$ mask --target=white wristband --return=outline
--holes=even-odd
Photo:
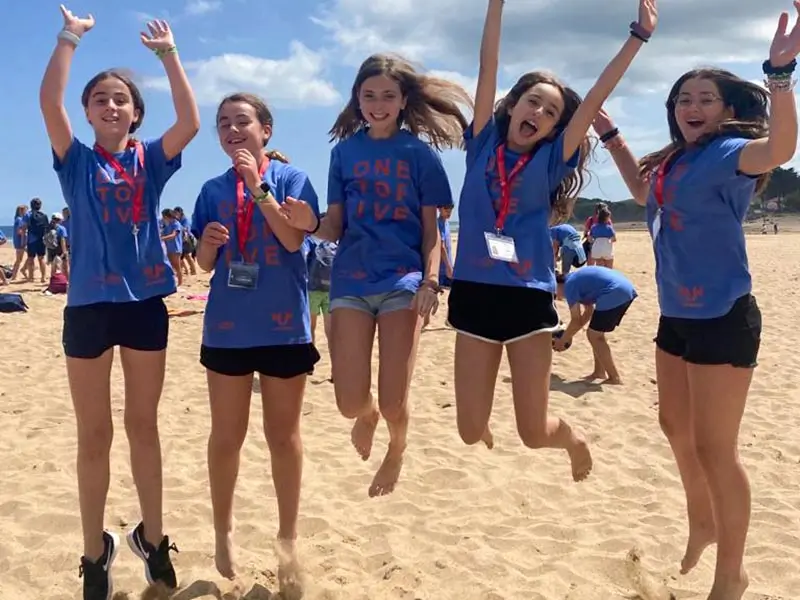
[[[64,40],[72,44],[77,47],[80,43],[81,39],[78,35],[65,29],[58,32],[57,38]]]

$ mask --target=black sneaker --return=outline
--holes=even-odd
[[[145,564],[145,576],[148,583],[152,584],[159,582],[163,584],[169,589],[175,589],[177,585],[176,574],[169,555],[170,551],[178,552],[178,548],[174,544],[170,544],[168,536],[164,536],[157,549],[145,539],[143,522],[140,522],[137,526],[127,534],[127,541],[130,548]]]
[[[116,557],[119,546],[119,537],[114,533],[103,531],[104,549],[102,556],[94,562],[82,556],[78,576],[84,578],[83,593],[83,600],[111,600],[113,593],[113,582],[111,572],[111,567]]]

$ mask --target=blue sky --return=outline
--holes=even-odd
[[[173,110],[159,61],[141,45],[138,36],[148,15],[169,19],[201,106],[202,130],[184,153],[183,167],[168,185],[161,200],[168,206],[180,205],[190,212],[202,183],[229,167],[227,158],[220,148],[212,125],[217,101],[228,91],[250,91],[262,94],[274,110],[275,130],[272,144],[307,172],[324,200],[330,146],[326,134],[345,100],[360,61],[373,51],[397,51],[474,91],[480,31],[487,0],[435,0],[438,10],[432,15],[430,0],[294,0],[288,3],[259,0],[143,0],[135,4],[92,0],[77,0],[67,5],[75,14],[93,13],[98,23],[78,48],[67,93],[67,108],[77,137],[91,143],[92,136],[79,102],[82,87],[96,72],[111,67],[127,68],[143,88],[147,113],[141,136],[158,137],[173,121]],[[646,47],[608,107],[637,152],[647,152],[666,141],[664,110],[665,91],[679,73],[700,63],[722,64],[750,79],[759,79],[759,63],[765,58],[778,12],[792,5],[781,0],[762,0],[742,19],[743,4],[708,0],[701,6],[689,0],[663,0],[661,23],[653,42]],[[7,88],[0,98],[0,109],[5,116],[0,134],[5,150],[0,166],[0,224],[10,223],[15,206],[39,195],[50,213],[63,205],[38,104],[38,86],[62,23],[57,1],[30,0],[11,3],[4,10],[5,22],[15,24],[5,31]],[[635,16],[637,3],[620,0],[602,8],[590,0],[573,0],[568,7],[537,0],[513,1],[506,4],[500,89],[507,88],[526,70],[550,68],[583,93],[626,37],[627,25]],[[595,180],[583,194],[618,200],[628,196],[606,157],[594,167]],[[444,158],[456,197],[463,177],[463,154],[449,151]],[[592,11],[591,19],[574,19],[583,11]]]

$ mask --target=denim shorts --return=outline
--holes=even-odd
[[[330,310],[333,311],[340,308],[348,308],[365,312],[375,317],[391,312],[399,310],[406,310],[411,308],[414,296],[412,292],[405,290],[396,290],[390,292],[360,297],[356,296],[346,296],[335,299],[330,302]]]

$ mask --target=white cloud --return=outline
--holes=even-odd
[[[324,63],[322,55],[312,51],[299,42],[295,41],[290,44],[290,54],[288,58],[275,60],[242,54],[225,54],[185,64],[198,103],[202,105],[216,105],[226,94],[237,91],[247,91],[261,95],[271,104],[277,107],[330,106],[341,102],[341,96],[334,86],[323,77]],[[169,84],[165,77],[146,79],[143,86],[163,91],[169,91]]]
[[[188,0],[185,7],[185,13],[192,16],[202,15],[220,10],[221,10],[222,6],[221,0]]]

